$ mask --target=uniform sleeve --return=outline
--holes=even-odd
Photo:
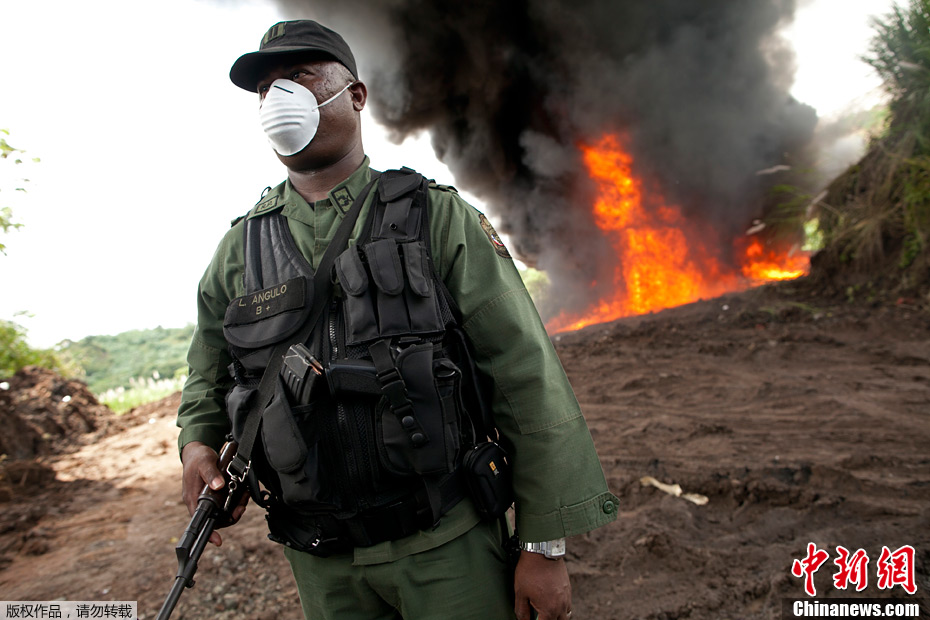
[[[436,265],[463,315],[463,328],[474,347],[478,369],[489,378],[492,385],[491,404],[494,418],[513,460],[517,528],[523,540],[536,542],[580,534],[615,520],[618,500],[609,493],[590,433],[572,389],[532,301],[512,260],[481,223],[480,214],[452,192],[433,192],[438,201],[436,217],[442,222],[432,233],[440,246]]]
[[[179,449],[183,450],[184,445],[193,441],[201,441],[217,449],[221,447],[230,427],[225,406],[225,395],[234,383],[226,370],[231,360],[223,333],[223,321],[226,308],[230,300],[236,296],[235,264],[242,252],[237,252],[242,233],[241,223],[229,231],[218,247],[198,286],[197,299],[197,322],[188,354],[189,376],[183,388],[178,414],[177,424],[182,429],[179,436]]]

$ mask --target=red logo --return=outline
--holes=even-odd
[[[805,592],[811,597],[816,596],[816,591],[813,576],[821,566],[828,559],[829,555],[826,551],[817,549],[815,544],[811,542],[807,547],[807,556],[802,560],[794,560],[791,571],[794,576],[799,578],[805,575]]]
[[[865,589],[868,583],[867,566],[869,562],[869,558],[866,552],[862,549],[858,549],[854,554],[850,555],[849,551],[841,545],[836,547],[839,556],[832,562],[840,568],[833,578],[834,584],[837,589],[846,590],[849,584],[855,584],[857,592]]]
[[[916,593],[915,570],[915,549],[909,545],[905,545],[891,552],[886,546],[882,546],[881,555],[876,563],[877,585],[879,589],[891,589],[896,586],[901,586],[907,593],[912,595]],[[833,576],[833,585],[840,590],[845,590],[851,585],[855,585],[857,593],[866,590],[868,583],[868,575],[867,570],[870,559],[865,549],[859,549],[852,553],[843,546],[836,546],[837,556],[833,563],[839,568]],[[804,578],[804,590],[811,597],[817,596],[814,581],[814,575],[829,558],[829,552],[817,548],[816,544],[812,542],[807,544],[807,553],[804,558],[793,560],[791,574],[798,578]]]
[[[914,571],[914,563],[915,551],[912,546],[906,545],[892,552],[884,545],[882,551],[877,564],[878,576],[878,588],[883,589],[890,589],[897,585],[901,585],[908,594],[914,594],[916,590]]]

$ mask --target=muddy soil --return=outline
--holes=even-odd
[[[803,580],[791,575],[792,560],[803,559],[811,541],[831,555],[814,577],[818,597],[891,597],[921,602],[925,614],[930,608],[930,313],[911,299],[878,306],[830,301],[792,284],[768,287],[558,336],[555,343],[586,415],[611,488],[623,501],[617,523],[569,540],[569,567],[574,593],[574,619],[780,619],[782,599],[804,597]],[[27,460],[5,462],[54,472],[54,478],[6,473],[7,502],[0,504],[0,600],[138,600],[141,618],[153,619],[175,576],[174,545],[189,518],[180,502],[175,420],[178,396],[136,410],[100,431],[81,430],[86,439]],[[224,545],[207,549],[194,589],[186,592],[172,618],[301,619],[294,583],[278,546],[266,539],[262,514],[253,507],[237,527],[224,531]],[[907,545],[915,548],[916,595],[908,596],[901,585],[879,589],[877,563],[883,546],[893,551]],[[868,553],[868,589],[859,593],[834,587],[836,546]]]

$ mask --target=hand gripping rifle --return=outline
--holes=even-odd
[[[232,512],[240,503],[246,491],[246,485],[230,477],[227,468],[237,452],[238,446],[234,441],[227,441],[220,452],[218,465],[226,480],[225,487],[215,491],[206,484],[198,499],[197,507],[176,547],[178,566],[176,580],[155,620],[168,620],[185,588],[191,588],[195,584],[193,577],[197,569],[199,560],[213,531],[233,524]]]
[[[242,446],[228,440],[220,454],[219,467],[228,482],[222,490],[214,491],[205,487],[198,499],[198,506],[176,549],[179,565],[175,582],[156,620],[168,620],[183,590],[194,585],[193,577],[199,560],[213,530],[233,523],[231,515],[245,493],[244,479],[249,470],[252,445],[257,437],[262,411],[274,392],[284,356],[290,345],[308,340],[330,298],[331,272],[337,255],[345,249],[356,221],[368,195],[380,175],[373,172],[371,180],[360,193],[347,213],[321,259],[313,278],[314,299],[309,315],[299,332],[276,346],[258,387],[258,393],[254,395],[244,428],[239,438]],[[306,388],[308,396],[313,383],[314,375],[320,375],[321,371],[310,355],[305,363],[310,366],[303,368],[299,365],[291,369],[294,373],[304,372],[310,381]]]

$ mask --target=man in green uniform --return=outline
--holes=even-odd
[[[532,608],[545,620],[571,617],[571,592],[564,560],[564,537],[583,533],[615,520],[618,503],[607,487],[585,420],[546,332],[508,252],[485,217],[461,199],[453,188],[431,184],[428,191],[429,257],[460,313],[460,325],[473,349],[475,366],[488,387],[486,398],[512,464],[516,527],[524,547],[511,580],[503,545],[506,536],[498,521],[483,520],[470,500],[458,501],[432,526],[401,537],[323,557],[286,547],[307,618],[376,619],[530,618]],[[279,22],[265,34],[259,51],[241,56],[229,74],[236,85],[259,94],[262,104],[262,122],[277,156],[287,169],[287,180],[265,194],[245,218],[240,218],[222,240],[197,290],[198,322],[189,353],[190,377],[184,388],[178,419],[183,467],[183,499],[192,511],[204,482],[220,489],[224,481],[216,465],[217,452],[230,428],[225,399],[235,383],[226,370],[233,361],[223,326],[229,303],[245,295],[243,226],[270,212],[281,213],[294,246],[314,270],[351,205],[374,176],[362,146],[360,114],[366,103],[367,88],[358,78],[352,51],[339,35],[312,21]],[[368,193],[350,237],[350,245],[360,239],[375,192]]]

